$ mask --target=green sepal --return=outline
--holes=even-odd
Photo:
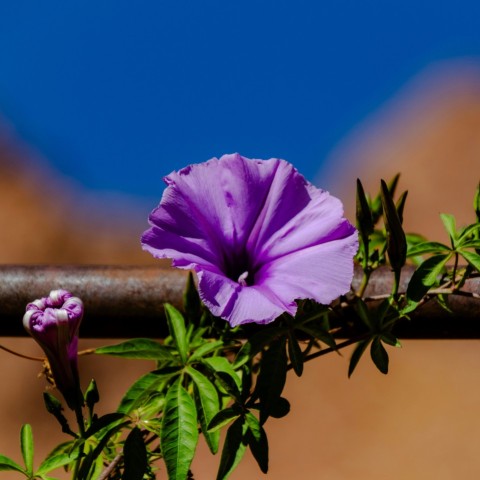
[[[45,406],[48,412],[54,416],[60,424],[62,428],[62,432],[69,434],[75,437],[77,436],[70,428],[67,420],[62,413],[63,409],[61,402],[53,395],[48,392],[44,392],[43,397]]]
[[[368,248],[369,236],[373,233],[374,225],[372,215],[365,193],[361,180],[357,178],[356,205],[356,225],[362,239],[366,256],[368,256]]]
[[[404,191],[401,195],[396,203],[396,208],[400,224],[403,224],[403,217],[404,209],[406,201],[408,195],[408,191]]]
[[[177,309],[170,304],[166,303],[165,305],[165,309],[169,331],[174,341],[174,343],[180,356],[182,363],[186,365],[188,351],[187,334],[184,317],[182,315]]]
[[[99,354],[134,359],[138,359],[157,360],[167,362],[174,362],[174,358],[171,353],[171,349],[154,340],[146,338],[135,338],[118,344],[100,347],[94,350],[96,354]]]
[[[148,468],[147,451],[142,434],[138,427],[134,427],[130,432],[126,438],[123,451],[124,469],[122,480],[142,480]]]
[[[95,380],[92,378],[85,392],[84,396],[84,400],[86,405],[91,419],[93,415],[94,405],[99,402],[100,398],[99,392]]]
[[[373,223],[376,224],[381,216],[383,212],[382,199],[382,195],[381,190],[380,192],[371,203],[371,208],[373,220]],[[393,198],[395,196],[395,192],[397,187],[400,176],[398,172],[388,183],[387,187],[391,197]]]
[[[384,180],[381,180],[381,196],[383,208],[385,226],[387,233],[387,251],[390,263],[395,272],[399,272],[405,263],[406,259],[407,246],[405,233],[404,233],[400,219],[391,194]]]
[[[195,452],[198,441],[199,435],[197,424],[197,414],[194,401],[182,385],[180,378],[169,389],[166,395],[162,421],[162,427],[160,441],[162,454],[167,470],[169,480],[186,480]]]
[[[20,443],[22,455],[24,462],[26,470],[32,476],[33,469],[34,444],[32,430],[30,424],[25,424],[21,427],[20,438]]]

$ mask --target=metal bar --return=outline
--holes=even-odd
[[[0,336],[25,336],[21,321],[27,302],[47,295],[51,289],[64,288],[83,299],[85,306],[85,317],[81,329],[81,336],[87,338],[162,337],[167,333],[163,305],[166,301],[180,307],[187,275],[185,271],[153,267],[127,266],[21,266],[8,265],[0,267]],[[480,339],[480,300],[462,295],[450,295],[449,300],[450,314],[434,301],[428,302],[417,311],[410,321],[406,321],[397,327],[396,333],[401,338],[467,338]],[[392,289],[393,275],[388,268],[381,268],[374,272],[366,292],[366,296],[387,295]],[[480,294],[480,276],[467,281],[462,290]],[[400,290],[404,291],[413,272],[413,267],[405,267],[402,273]],[[356,267],[353,284],[358,287],[361,277],[361,270]]]

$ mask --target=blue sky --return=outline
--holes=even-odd
[[[453,58],[480,57],[480,1],[411,1],[293,1],[271,0],[242,1],[86,0],[81,2],[17,0],[0,4],[0,113],[9,119],[19,134],[64,174],[73,177],[88,189],[126,192],[147,199],[159,198],[163,187],[162,176],[183,166],[234,151],[256,158],[282,157],[290,161],[312,181],[324,158],[349,131],[400,89],[415,74],[436,61]]]

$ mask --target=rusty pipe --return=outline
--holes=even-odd
[[[181,270],[165,268],[137,266],[37,266],[5,265],[0,267],[0,336],[25,336],[21,320],[27,303],[48,294],[51,289],[65,288],[83,299],[85,306],[85,315],[81,330],[81,336],[87,338],[162,337],[167,333],[163,305],[166,301],[180,308],[187,274]],[[450,295],[449,305],[454,314],[449,314],[434,301],[428,302],[414,314],[411,321],[400,322],[395,333],[401,338],[471,338],[480,339],[480,300],[462,295]],[[393,284],[393,273],[384,266],[373,273],[365,294],[367,297],[389,294]],[[480,277],[468,279],[463,290],[480,294]],[[400,291],[404,291],[415,268],[408,266],[402,270]],[[361,269],[356,267],[353,284],[357,288],[361,279]]]

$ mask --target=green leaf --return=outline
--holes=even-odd
[[[331,348],[336,349],[336,343],[334,337],[324,328],[316,322],[307,322],[307,323],[299,325],[297,329],[302,331],[306,333],[316,339],[321,341]]]
[[[282,418],[287,415],[290,411],[290,405],[289,401],[285,398],[283,397],[279,397],[275,403],[271,405],[270,412],[270,416],[274,418]]]
[[[84,439],[86,439],[94,435],[101,430],[124,419],[124,413],[110,413],[102,416],[94,420],[90,426],[85,433]]]
[[[227,432],[222,452],[219,468],[217,475],[216,480],[226,480],[241,460],[246,450],[246,444],[242,442],[247,429],[244,418],[240,417],[230,426]]]
[[[288,349],[290,361],[292,365],[294,371],[298,377],[302,376],[304,363],[303,362],[303,355],[298,341],[290,331],[288,339]]]
[[[381,336],[380,337],[382,341],[392,346],[399,348],[401,347],[401,344],[399,340],[390,332],[382,332]]]
[[[246,437],[251,451],[261,470],[265,475],[268,471],[269,453],[268,443],[266,433],[256,417],[250,412],[245,415],[245,419],[248,427],[248,431]]]
[[[362,321],[369,330],[370,331],[374,331],[378,328],[374,321],[371,317],[371,314],[366,304],[363,299],[357,298],[355,302],[355,310]]]
[[[442,222],[450,237],[453,246],[455,243],[457,236],[456,223],[454,215],[441,213],[440,216]]]
[[[361,357],[368,346],[370,342],[371,339],[365,339],[367,340],[360,341],[353,352],[349,363],[348,376],[350,378],[354,371]]]
[[[393,199],[386,184],[382,179],[381,184],[381,194],[385,226],[387,233],[387,250],[389,257],[390,263],[395,272],[399,272],[405,263],[406,259],[407,246],[405,234],[395,206],[393,200]]]
[[[30,424],[24,424],[21,429],[20,438],[22,456],[23,458],[26,470],[31,476],[33,472],[33,466],[34,446],[32,430]]]
[[[125,441],[123,452],[124,462],[124,472],[121,480],[142,480],[148,468],[147,451],[141,431],[135,426],[130,432]]]
[[[212,419],[208,425],[208,431],[213,432],[221,428],[240,416],[242,413],[242,409],[236,404],[231,407],[226,407],[228,408],[222,410],[215,415]]]
[[[254,357],[263,350],[263,348],[276,339],[279,335],[279,328],[266,328],[251,336],[247,342],[242,347],[238,353],[233,364],[234,368],[237,368],[248,362],[250,359]]]
[[[153,398],[162,393],[165,386],[172,378],[180,374],[180,370],[175,367],[168,367],[163,369],[158,370],[148,373],[141,377],[131,386],[122,399],[117,410],[120,413],[127,415],[131,413],[134,410],[144,406]]]
[[[193,459],[199,435],[197,425],[197,414],[194,402],[181,383],[179,378],[169,389],[166,396],[160,440],[162,454],[166,465],[169,480],[186,480],[191,463]]]
[[[202,431],[205,437],[207,443],[210,449],[213,454],[217,453],[218,449],[220,435],[220,431],[212,432],[208,432],[208,427],[211,421],[220,410],[220,404],[218,391],[208,378],[198,371],[189,366],[187,369],[187,373],[192,379],[194,383],[194,397]]]
[[[8,457],[4,456],[5,455],[0,455],[0,471],[17,471],[22,473],[27,476],[29,476],[27,472],[19,465],[14,461]]]
[[[233,377],[228,373],[219,371],[214,373],[214,375],[218,383],[225,391],[229,395],[237,401],[237,402],[241,403],[241,392],[238,387],[238,385]]]
[[[241,378],[235,370],[232,364],[226,357],[216,356],[202,359],[202,363],[204,364],[212,370],[212,372],[223,372],[227,374],[232,377],[237,386],[240,391],[242,387]]]
[[[387,374],[388,372],[389,358],[386,350],[381,342],[380,337],[376,336],[373,340],[371,346],[371,357],[374,363],[382,374]]]
[[[260,367],[260,372],[257,379],[256,392],[260,400],[260,421],[263,425],[270,415],[272,407],[278,400],[283,390],[285,384],[287,371],[286,336],[275,341],[270,345],[269,349],[263,352]]]
[[[437,254],[443,252],[449,252],[451,251],[450,247],[438,242],[430,242],[426,241],[428,242],[423,242],[412,246],[408,249],[407,256],[412,257],[410,256],[415,256],[427,254]]]
[[[471,236],[478,233],[480,230],[480,223],[475,223],[467,226],[462,229],[459,236],[457,244],[458,244],[462,246],[464,241],[468,241]]]
[[[105,355],[134,359],[147,359],[173,362],[174,358],[170,352],[169,348],[151,339],[145,338],[135,338],[118,344],[100,347],[95,349],[95,353]]]
[[[94,379],[92,379],[89,384],[85,392],[84,399],[89,412],[90,418],[93,416],[94,405],[99,402],[100,398],[98,389],[96,383]]]
[[[178,351],[183,364],[185,364],[187,360],[188,347],[187,340],[187,334],[185,325],[185,321],[181,313],[174,307],[166,302],[165,306],[165,310],[170,333],[172,336],[175,344]]]
[[[460,254],[466,259],[468,263],[474,267],[479,273],[480,271],[480,255],[476,253],[463,250],[460,250]]]
[[[77,449],[72,449],[74,442],[67,442],[57,446],[54,450],[52,450],[41,464],[39,468],[36,473],[38,475],[43,475],[51,471],[69,464],[73,463],[76,459],[79,453]]]
[[[441,273],[447,262],[451,257],[451,255],[442,254],[431,257],[424,261],[414,272],[407,288],[407,298],[415,302],[421,301],[424,296],[428,291],[436,282],[438,277]]]
[[[215,351],[223,346],[223,340],[210,341],[210,340],[202,344],[193,352],[189,358],[189,363],[200,360],[203,357]]]
[[[54,416],[60,424],[62,428],[62,432],[75,436],[77,435],[70,429],[67,419],[62,413],[63,409],[61,402],[54,396],[48,392],[44,392],[43,397],[45,406],[48,412]]]

